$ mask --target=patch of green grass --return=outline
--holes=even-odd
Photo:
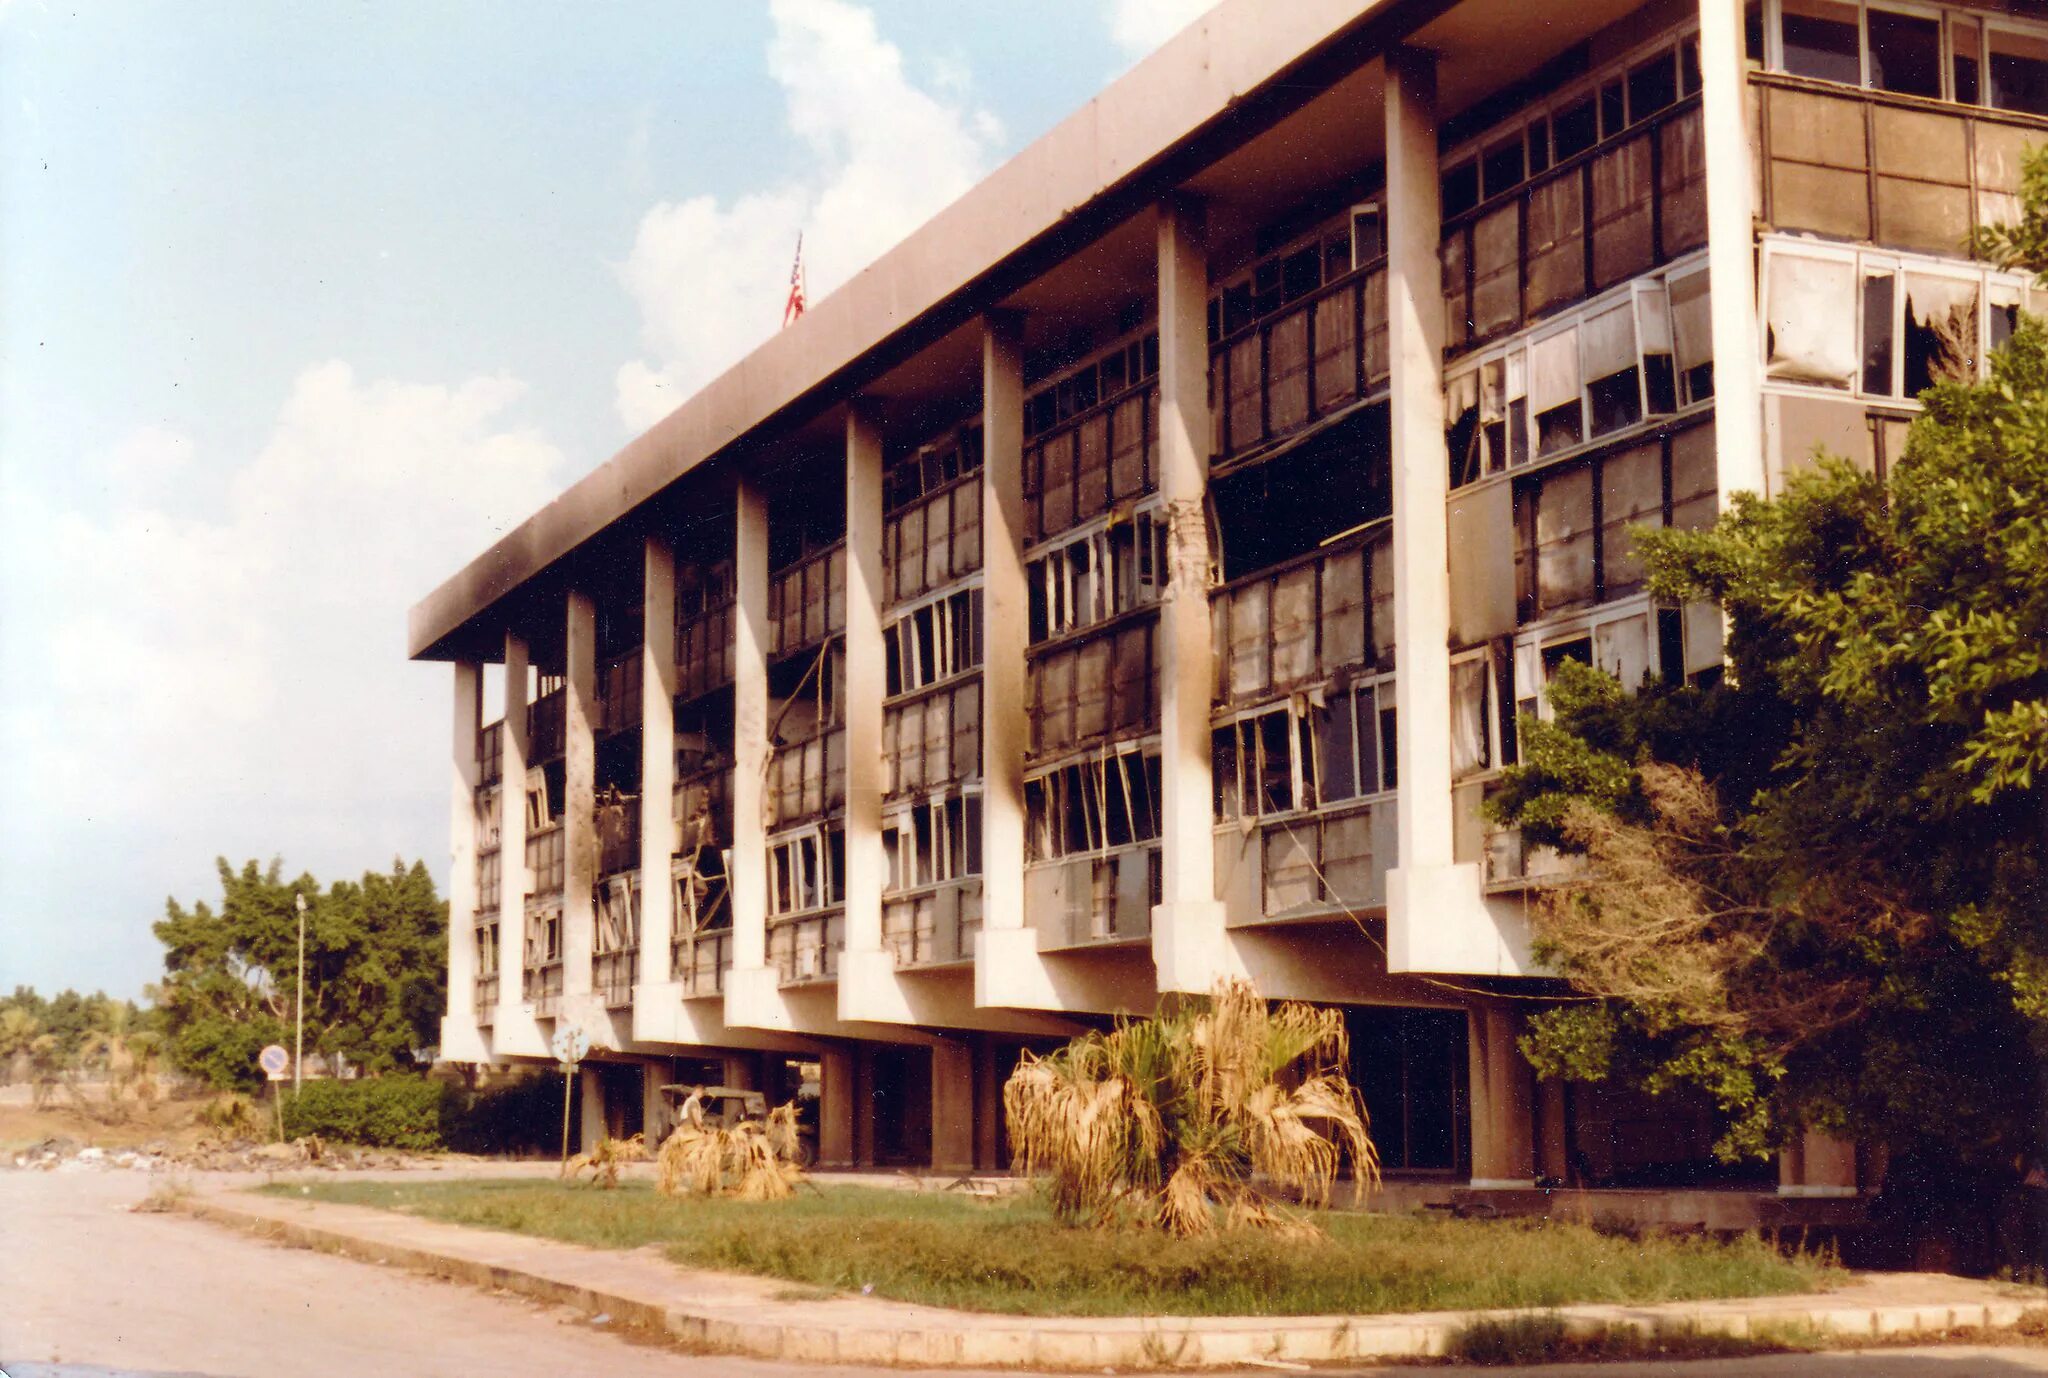
[[[1497,1319],[1481,1319],[1459,1329],[1447,1345],[1446,1359],[1475,1366],[1516,1366],[1574,1362],[1611,1362],[1625,1360],[1691,1360],[1816,1351],[1830,1347],[1829,1337],[1805,1325],[1754,1328],[1744,1337],[1707,1331],[1685,1324],[1646,1329],[1624,1324],[1572,1326],[1554,1312]]]
[[[1553,1307],[1582,1302],[1633,1303],[1782,1294],[1823,1285],[1829,1270],[1817,1262],[1785,1258],[1760,1241],[1654,1236],[1621,1240],[1579,1225],[1340,1213],[1318,1216],[1328,1238],[1305,1242],[1245,1231],[1183,1241],[1138,1231],[1092,1232],[1063,1228],[1033,1196],[986,1204],[948,1195],[837,1186],[774,1203],[665,1198],[637,1182],[606,1193],[548,1181],[334,1182],[268,1188],[280,1194],[385,1208],[451,1223],[492,1228],[608,1248],[659,1246],[680,1265],[769,1276],[813,1288],[857,1290],[904,1301],[990,1312],[1073,1316],[1357,1314],[1472,1308]]]

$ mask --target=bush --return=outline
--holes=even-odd
[[[499,1082],[471,1094],[445,1124],[446,1147],[462,1152],[484,1155],[553,1155],[559,1150],[563,1112],[564,1078],[559,1074],[543,1071]]]
[[[442,1149],[453,1108],[449,1087],[421,1076],[391,1075],[348,1081],[316,1079],[285,1099],[283,1107],[284,1134],[291,1139],[312,1135],[331,1141],[418,1151]]]

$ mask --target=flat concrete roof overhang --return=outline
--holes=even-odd
[[[817,442],[817,425],[840,403],[880,384],[917,390],[978,367],[972,326],[984,311],[1013,305],[1035,311],[1093,297],[1086,279],[1123,281],[1143,290],[1150,264],[1149,209],[1182,188],[1215,200],[1226,225],[1231,204],[1281,206],[1382,153],[1380,54],[1410,40],[1443,56],[1440,103],[1448,115],[1515,84],[1632,9],[1642,0],[1580,0],[1563,17],[1519,0],[1226,0],[951,205],[476,558],[411,609],[407,641],[412,659],[497,658],[524,585],[561,570],[616,523],[647,510],[682,478],[712,460],[756,464],[779,444]]]

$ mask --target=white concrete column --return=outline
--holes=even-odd
[[[1718,480],[1723,510],[1738,490],[1762,494],[1766,488],[1761,387],[1762,376],[1755,276],[1754,173],[1748,129],[1743,0],[1699,0],[1702,119],[1705,151],[1709,281]]]
[[[575,1152],[590,1152],[605,1137],[604,1092],[600,1074],[594,1066],[586,1064],[581,1069],[577,1078],[579,1093],[578,1138]]]
[[[767,658],[769,645],[768,515],[765,494],[743,479],[736,492],[735,590],[734,761],[731,794],[733,837],[729,876],[735,974],[764,968],[766,953],[766,847],[762,805],[768,756]],[[729,1022],[735,1013],[730,989],[727,1004]]]
[[[1159,486],[1169,527],[1166,588],[1160,603],[1156,639],[1161,706],[1163,890],[1153,918],[1153,951],[1159,989],[1206,992],[1225,976],[1243,974],[1226,930],[1224,908],[1214,894],[1213,794],[1210,737],[1215,674],[1209,610],[1211,562],[1205,508],[1211,434],[1208,394],[1209,352],[1207,338],[1208,273],[1203,209],[1191,199],[1173,198],[1158,210],[1157,266],[1159,303]]]
[[[1403,872],[1450,866],[1453,859],[1449,713],[1448,466],[1442,393],[1444,309],[1438,248],[1441,235],[1434,54],[1400,48],[1386,58],[1388,300],[1390,338],[1395,634],[1397,649],[1398,855]]]
[[[1024,908],[1025,818],[1023,783],[1028,740],[1027,701],[1028,600],[1022,555],[1028,538],[1023,491],[1023,317],[1016,312],[991,312],[983,319],[983,454],[982,483],[984,638],[981,723],[982,757],[982,926],[976,938],[973,999],[978,1007],[1062,1008]]]
[[[1023,780],[1028,733],[1026,702],[1029,616],[1023,557],[1027,534],[1023,489],[1023,322],[1015,313],[997,313],[983,318],[983,455],[982,484],[984,636],[981,721],[983,794],[982,799],[983,921],[984,954],[991,933],[1023,931],[1026,923],[1021,880],[1025,858]]]
[[[479,961],[477,949],[477,854],[476,795],[481,776],[478,746],[482,706],[482,669],[476,661],[464,660],[454,662],[451,758],[449,924],[447,975],[448,987],[447,1012],[442,1024],[441,1043],[443,1056],[452,1061],[482,1061],[486,1056],[475,1020],[475,984]]]
[[[525,908],[527,895],[525,790],[529,749],[529,647],[524,638],[508,630],[504,640],[504,722],[502,738],[502,786],[499,794],[501,879],[500,896],[499,1022],[523,1007],[522,978],[523,973]]]
[[[651,535],[644,542],[643,638],[642,642],[640,908],[639,985],[652,987],[671,981],[673,914],[672,858],[674,850],[674,702],[676,683],[675,559],[669,544]]]
[[[846,414],[846,617],[841,694],[844,707],[846,782],[844,861],[844,956],[855,960],[842,964],[842,976],[861,971],[864,965],[854,954],[881,954],[884,865],[881,837],[883,784],[882,731],[885,688],[881,614],[885,597],[882,561],[883,529],[883,445],[881,431],[871,411],[856,399]]]
[[[1521,1022],[1509,1009],[1488,1003],[1469,1010],[1468,1074],[1471,1091],[1471,1185],[1476,1188],[1517,1189],[1533,1187],[1535,1179],[1534,1074],[1516,1046]]]
[[[596,631],[595,603],[589,595],[573,590],[566,597],[565,676],[565,873],[563,903],[563,991],[565,1007],[593,990],[594,887],[598,866],[598,842],[594,814],[595,770],[594,722],[598,713],[595,651]]]

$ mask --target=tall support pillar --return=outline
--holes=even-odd
[[[528,710],[530,655],[526,639],[508,631],[504,643],[504,714],[502,734],[502,784],[499,797],[500,825],[499,1014],[493,1028],[504,1030],[524,1004],[523,985],[526,899],[528,892],[526,852],[526,790],[530,739]],[[502,1049],[502,1031],[495,1038]]]
[[[982,814],[983,916],[975,963],[976,1004],[1012,1003],[1019,976],[1040,970],[1035,932],[1026,927],[1023,887],[1025,813],[1023,783],[1027,736],[1026,680],[1029,616],[1023,557],[1027,536],[1023,491],[1023,320],[1016,312],[990,313],[983,321],[983,448],[982,482],[984,637],[981,720],[983,793]]]
[[[595,1065],[588,1064],[581,1067],[576,1079],[578,1087],[578,1135],[576,1151],[589,1152],[606,1136],[605,1092],[601,1074]]]
[[[477,950],[477,791],[481,776],[478,746],[482,707],[482,668],[474,660],[461,660],[453,665],[450,821],[451,868],[449,886],[448,997],[441,1038],[442,1055],[452,1061],[482,1061],[487,1056],[475,1020],[476,981],[480,955]]]
[[[1398,649],[1397,708],[1397,868],[1390,877],[1389,911],[1408,910],[1409,923],[1389,922],[1394,966],[1404,966],[1399,949],[1406,929],[1421,918],[1421,895],[1407,895],[1401,883],[1453,865],[1447,520],[1448,467],[1442,394],[1443,314],[1439,244],[1441,233],[1434,54],[1405,48],[1388,53],[1386,79],[1389,350],[1390,354],[1395,638]]]
[[[594,599],[573,589],[566,597],[565,660],[565,865],[562,931],[564,1005],[593,991],[594,885],[598,876],[599,844],[595,822],[595,720],[598,711],[595,650],[596,618]]]
[[[1161,703],[1163,896],[1153,916],[1153,951],[1159,990],[1206,992],[1223,976],[1243,974],[1226,929],[1224,908],[1215,895],[1210,734],[1214,673],[1209,607],[1211,562],[1205,508],[1210,440],[1207,325],[1208,274],[1203,209],[1193,199],[1176,197],[1163,202],[1158,211],[1157,259],[1160,357],[1159,484],[1168,524],[1167,583],[1159,608],[1157,640]]]
[[[768,756],[769,713],[767,659],[769,645],[768,510],[765,495],[743,478],[736,487],[734,667],[734,764],[731,793],[733,834],[728,879],[733,938],[732,974],[727,986],[726,1013],[728,1023],[746,1023],[752,996],[766,981],[766,843],[763,803]]]
[[[1472,1186],[1480,1188],[1526,1188],[1535,1185],[1534,1074],[1517,1047],[1519,1021],[1509,1009],[1488,1003],[1471,1008],[1468,1060],[1471,1091],[1472,1154]]]
[[[885,687],[881,617],[884,597],[883,568],[882,433],[871,411],[856,399],[846,413],[846,616],[842,687],[846,757],[844,859],[844,949],[843,978],[881,966],[884,863],[882,844],[882,733]],[[860,992],[841,989],[841,1010],[855,1003]]]
[[[1706,175],[1709,286],[1714,379],[1717,471],[1722,508],[1740,491],[1762,494],[1765,490],[1760,346],[1756,310],[1754,169],[1747,123],[1748,83],[1744,52],[1744,0],[1699,0],[1702,114]]]
[[[641,737],[640,940],[638,983],[650,987],[672,980],[674,810],[674,700],[676,689],[675,561],[671,548],[662,539],[649,535],[644,544]]]

